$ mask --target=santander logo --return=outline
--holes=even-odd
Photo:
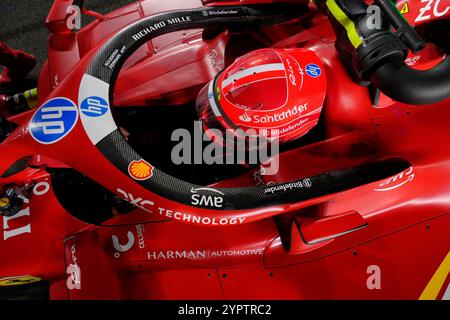
[[[246,113],[242,114],[240,117],[239,115],[239,119],[245,123],[251,122],[253,120],[246,114],[248,113]]]
[[[252,122],[255,124],[270,124],[277,123],[288,120],[295,117],[300,117],[304,115],[308,109],[308,103],[302,104],[304,105],[295,106],[289,110],[276,113],[260,114],[256,114],[251,117],[246,113],[242,114],[239,118],[242,122],[247,123]]]

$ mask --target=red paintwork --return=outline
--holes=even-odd
[[[314,51],[320,58],[326,72],[328,85],[322,121],[326,130],[323,140],[283,153],[280,157],[280,173],[267,179],[251,173],[235,179],[219,182],[215,186],[237,186],[293,180],[333,169],[354,166],[375,158],[403,157],[413,166],[397,176],[345,192],[270,210],[248,213],[246,224],[225,227],[184,224],[139,209],[127,215],[118,216],[101,226],[88,225],[76,219],[62,208],[55,196],[45,167],[69,166],[76,169],[115,192],[119,188],[138,198],[151,199],[161,207],[181,211],[190,209],[152,194],[118,171],[92,146],[79,121],[71,133],[59,143],[46,146],[39,144],[27,133],[31,112],[11,118],[21,125],[1,146],[0,172],[5,172],[16,160],[28,155],[34,156],[33,167],[8,178],[0,178],[0,184],[39,185],[29,196],[29,201],[21,215],[0,221],[0,277],[31,275],[50,280],[52,299],[395,299],[418,299],[449,250],[450,206],[449,197],[450,157],[448,121],[450,117],[449,100],[430,106],[405,105],[392,101],[383,102],[383,108],[373,106],[367,88],[353,82],[337,57],[332,30],[328,22],[311,7],[310,13],[298,20],[313,19],[308,25],[296,22],[264,28],[266,45],[281,48],[303,47]],[[225,31],[212,40],[201,41],[201,29],[162,36],[150,42],[131,57],[119,77],[115,97],[117,105],[175,105],[194,100],[198,92],[221,68],[230,34]],[[146,0],[129,5],[94,22],[76,34],[66,33],[61,28],[61,8],[53,8],[47,24],[54,33],[49,38],[49,61],[43,67],[39,81],[40,103],[61,95],[77,102],[77,85],[96,48],[118,30],[141,17],[167,10],[201,6],[201,0],[165,1]],[[282,220],[295,221],[286,232],[291,236],[291,249],[284,249],[273,218],[276,214]],[[81,289],[68,290],[66,269],[75,259],[81,270]],[[367,287],[368,271],[374,264],[381,269],[381,288],[372,290]],[[436,49],[416,62],[418,67],[435,63],[443,54]],[[407,20],[414,21],[423,5],[420,0],[410,1]],[[308,238],[315,239],[353,231],[315,244],[305,244],[301,230]],[[71,1],[57,0],[56,5],[65,5]],[[208,214],[199,208],[195,214]],[[125,245],[133,237],[134,245]]]
[[[331,238],[335,238],[348,232],[356,231],[359,228],[366,227],[366,221],[362,218],[360,214],[354,211],[349,212],[338,215],[334,215],[320,219],[314,218],[308,220],[307,218],[298,225],[298,228],[301,233],[302,239],[306,244],[313,244],[328,240]]]

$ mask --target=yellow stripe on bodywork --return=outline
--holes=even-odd
[[[450,251],[444,260],[439,267],[436,272],[419,298],[419,300],[436,300],[436,299],[444,284],[449,274],[450,270]]]
[[[32,109],[36,107],[38,102],[37,99],[38,97],[37,88],[29,90],[23,93],[25,97],[27,105],[30,109]]]
[[[327,0],[326,5],[331,13],[340,24],[344,27],[347,32],[347,36],[356,50],[363,42],[357,31],[354,23],[336,3],[335,0]]]

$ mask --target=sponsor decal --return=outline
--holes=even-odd
[[[114,68],[122,57],[123,55],[127,49],[126,45],[125,47],[124,45],[123,47],[119,49],[115,49],[111,54],[104,64],[104,66],[110,69],[114,69]]]
[[[284,192],[296,189],[307,188],[311,188],[312,186],[312,181],[309,179],[304,179],[301,181],[297,181],[295,182],[278,185],[272,186],[264,189],[264,193],[267,194],[272,194],[282,192]]]
[[[405,171],[386,180],[380,184],[379,185],[375,190],[375,191],[380,192],[384,192],[393,190],[399,188],[408,183],[414,180],[415,176],[415,174],[413,171],[413,167],[411,167]]]
[[[0,287],[7,287],[12,286],[25,285],[41,281],[41,278],[31,276],[27,275],[27,276],[8,277],[0,279]]]
[[[306,73],[311,77],[313,78],[317,78],[321,76],[322,72],[320,67],[318,65],[314,64],[308,64],[305,69]]]
[[[305,188],[309,188],[312,187],[312,181],[309,179],[304,179],[302,182]]]
[[[120,258],[121,254],[127,252],[134,246],[136,242],[136,238],[133,232],[129,231],[127,234],[127,242],[124,244],[121,243],[119,239],[116,235],[112,235],[112,240],[113,248],[117,251],[113,254],[115,258]],[[138,224],[137,226],[136,224],[136,234],[138,242],[139,249],[144,249],[145,247],[145,241],[144,237],[145,229],[143,225],[142,224]]]
[[[183,17],[168,19],[167,22],[168,25],[173,25],[182,23],[191,22],[192,20],[193,19],[189,16],[185,16]]]
[[[149,200],[145,200],[141,198],[133,196],[131,193],[128,193],[120,189],[117,189],[117,191],[121,196],[124,200],[137,207],[140,209],[150,213],[154,213],[153,212],[150,207],[156,206],[154,202]]]
[[[218,190],[211,188],[192,188],[191,191],[192,194],[191,199],[191,204],[195,206],[201,206],[218,208],[222,208],[224,200],[224,193]],[[205,195],[205,193],[211,193],[211,195]]]
[[[304,105],[295,106],[289,110],[282,112],[269,115],[263,115],[256,113],[250,118],[246,112],[238,118],[245,123],[253,122],[255,124],[268,124],[277,123],[291,118],[300,115],[308,110],[308,103],[302,104]]]
[[[137,41],[146,36],[159,30],[171,25],[173,25],[190,22],[192,21],[192,17],[190,16],[182,16],[184,17],[173,18],[158,22],[150,26],[148,26],[143,29],[132,36],[132,38],[136,41]]]
[[[183,222],[202,225],[223,226],[230,225],[243,224],[247,218],[244,217],[225,218],[209,217],[203,217],[192,214],[185,213],[172,210],[156,206],[153,201],[142,199],[144,198],[137,197],[121,189],[117,189],[117,192],[121,195],[122,199],[139,208],[145,211],[150,213],[154,213],[167,218]],[[156,209],[155,213],[152,209]]]
[[[30,210],[29,206],[20,210],[16,215],[9,217],[3,217],[3,240],[5,241],[12,238],[31,233]],[[42,196],[46,194],[50,189],[50,184],[44,181],[38,183],[34,186],[32,191],[34,195],[38,196]],[[28,217],[28,223],[20,225],[20,227],[14,224],[15,221],[25,222],[24,219],[19,219],[22,217]],[[19,196],[24,200],[24,204],[29,204],[29,199],[21,195]]]
[[[422,6],[418,15],[414,22],[420,22],[429,20],[432,18],[439,18],[444,16],[449,13],[450,9],[450,4],[448,0],[421,0]]]
[[[147,255],[148,260],[166,260],[187,259],[194,260],[209,259],[221,257],[229,257],[252,256],[258,256],[264,254],[264,249],[249,249],[245,250],[178,250],[156,251],[149,251]]]
[[[269,131],[268,130],[266,135],[269,135],[269,132],[272,137],[280,136],[290,132],[296,130],[304,125],[308,123],[309,119],[310,118],[300,119],[299,121],[280,130],[281,129],[272,129]]]
[[[109,68],[112,69],[117,65],[117,63],[121,58],[125,52],[127,48],[126,46],[122,46],[121,49],[115,49],[109,57],[104,64],[104,66]]]
[[[31,120],[29,126],[31,136],[38,142],[42,144],[52,144],[58,142],[69,134],[73,129],[78,119],[78,109],[75,103],[68,99],[64,98],[55,98],[48,101],[40,108],[36,111]]]
[[[134,179],[140,181],[147,180],[153,176],[153,173],[154,167],[151,165],[146,161],[142,159],[138,161],[133,161],[129,164],[128,171],[130,176]]]
[[[206,225],[221,226],[241,224],[245,221],[246,217],[230,218],[203,217],[190,214],[184,213],[179,212],[163,208],[158,208],[159,214],[168,218],[180,221],[185,222],[196,224]]]
[[[109,103],[102,98],[97,96],[92,96],[87,98],[82,102],[82,103],[80,107],[81,112],[85,115],[89,117],[100,117],[107,113],[109,109]]]
[[[133,233],[130,230],[127,234],[127,241],[125,244],[121,244],[117,236],[113,235],[112,238],[113,246],[116,251],[115,257],[120,257],[120,253],[123,253],[129,251],[133,246],[135,242],[135,238]]]
[[[138,40],[144,37],[149,34],[150,34],[167,26],[166,22],[162,21],[160,22],[154,24],[154,25],[146,27],[137,33],[132,36],[133,39],[137,41]]]
[[[86,73],[81,80],[79,93],[80,115],[81,121],[86,133],[93,144],[96,145],[111,133],[118,129],[111,112],[108,98],[109,84]]]
[[[226,15],[234,15],[238,14],[238,11],[236,10],[203,10],[202,13],[202,15],[206,17],[209,16]]]
[[[245,113],[241,115],[240,114],[239,118],[242,122],[247,123],[251,122],[253,120],[247,115],[249,114]]]
[[[140,249],[144,249],[145,247],[145,241],[144,236],[145,230],[144,225],[140,224],[139,224],[137,225],[136,226],[136,232],[138,240],[138,245]]]

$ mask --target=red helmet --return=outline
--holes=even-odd
[[[278,138],[280,143],[284,143],[298,139],[310,131],[318,123],[326,92],[326,79],[323,66],[315,53],[305,49],[262,49],[250,53],[240,58],[222,72],[201,91],[197,100],[197,110],[200,117],[207,129],[219,129],[223,131],[227,129],[241,129],[245,131],[253,129],[252,133],[269,138]]]

